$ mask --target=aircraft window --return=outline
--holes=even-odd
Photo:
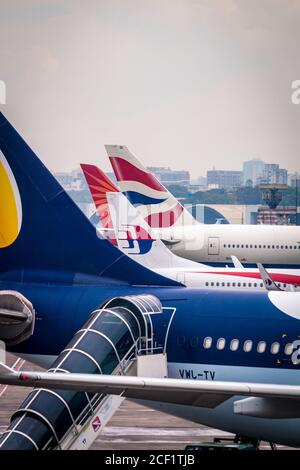
[[[270,249],[270,245],[268,245],[267,248]]]
[[[286,344],[284,351],[286,355],[291,355],[293,351],[293,344],[291,343],[287,343],[289,344]]]
[[[230,347],[231,351],[236,351],[238,349],[239,345],[239,340],[237,339],[233,339],[230,344]]]
[[[276,245],[276,249],[279,249],[279,245]]]
[[[254,245],[255,250],[257,247],[257,245]]]
[[[272,245],[272,249],[276,248],[275,247],[275,245]]]
[[[294,246],[294,250],[295,249],[298,247]]]
[[[286,245],[285,248],[286,249],[289,247]]]
[[[230,246],[232,245],[228,244],[228,248],[232,247]]]
[[[260,248],[263,246],[259,245],[259,249]]]
[[[240,287],[241,287],[241,283],[237,283],[237,286]]]
[[[260,353],[264,353],[266,349],[266,343],[265,341],[261,341],[259,342],[258,343],[257,348],[257,352]]]
[[[232,284],[232,285],[234,288],[236,284],[235,283],[234,281]]]
[[[254,246],[250,245],[248,246],[251,248]]]
[[[253,286],[252,285],[249,281],[248,286],[249,287]]]
[[[248,285],[245,283],[243,283],[243,287],[246,287]]]
[[[282,244],[280,248],[283,249],[284,247]]]
[[[243,348],[245,352],[250,352],[252,349],[253,344],[252,340],[246,340],[244,343],[244,344]]]
[[[216,282],[216,286],[219,286],[220,285],[219,282]]]
[[[241,247],[239,246],[241,245],[237,244],[237,248]]]
[[[294,247],[290,246],[289,248],[292,249]]]
[[[263,283],[260,283],[260,286],[261,288],[264,287]]]
[[[266,245],[263,245],[264,250],[266,247]]]
[[[203,342],[203,346],[206,350],[207,349],[211,348],[212,344],[212,338],[210,337],[205,337]]]
[[[228,281],[227,283],[227,287],[230,287],[230,283]]]
[[[284,283],[283,286],[285,288],[288,286]]]
[[[225,282],[222,282],[222,286],[225,286]]]
[[[211,282],[211,286],[214,286],[214,282]]]
[[[273,344],[272,342],[271,349],[271,353],[273,354],[277,354],[279,352],[280,348],[280,344],[278,342],[274,342]]]
[[[209,286],[209,282],[205,282],[205,286]]]
[[[235,244],[233,244],[232,247],[235,248]]]
[[[223,350],[225,348],[226,340],[223,338],[219,338],[217,342],[217,349],[219,350]]]
[[[254,287],[257,287],[257,283],[254,283]]]
[[[223,247],[226,248],[226,244],[224,244]]]
[[[245,248],[248,248],[248,245],[245,245]]]
[[[241,248],[244,248],[244,245],[242,243]],[[300,247],[299,246],[299,248],[300,248]]]

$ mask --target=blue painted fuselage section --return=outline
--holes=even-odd
[[[32,337],[14,350],[28,354],[58,355],[92,312],[110,298],[125,295],[151,293],[160,299],[164,308],[164,313],[151,315],[154,328],[154,341],[157,346],[163,346],[165,342],[166,330],[170,320],[170,309],[176,309],[169,331],[167,345],[168,361],[172,363],[211,364],[250,367],[269,367],[275,370],[290,369],[295,370],[298,366],[292,364],[291,358],[283,353],[285,345],[299,339],[300,331],[300,321],[286,314],[274,306],[270,300],[267,292],[247,292],[243,291],[229,292],[225,290],[216,290],[213,294],[209,291],[183,288],[116,285],[98,283],[91,278],[79,284],[61,283],[29,283],[0,281],[0,290],[10,289],[20,292],[33,303],[36,313],[35,331]],[[238,339],[241,345],[237,351],[232,351],[229,346],[232,339]],[[253,343],[252,351],[248,352],[243,351],[242,344],[250,339]],[[257,352],[257,343],[264,340],[268,344],[264,353]],[[279,354],[271,354],[270,347],[273,342],[281,344]],[[213,342],[211,347],[206,350],[203,346],[204,337],[211,337]],[[216,343],[219,338],[224,338],[226,342],[224,349],[217,349]]]
[[[71,284],[67,282],[53,283],[30,283],[0,281],[0,289],[11,289],[22,293],[33,303],[37,314],[34,336],[13,350],[20,354],[57,356],[76,332],[83,324],[94,309],[113,297],[127,295],[149,293],[156,295],[161,301],[163,306],[163,313],[151,315],[154,331],[154,346],[164,346],[168,325],[174,311],[166,345],[169,373],[170,377],[204,380],[246,381],[266,383],[300,384],[299,365],[292,365],[291,358],[283,354],[285,344],[298,340],[300,333],[300,322],[279,310],[271,303],[266,292],[232,292],[217,290],[213,294],[209,291],[176,287],[136,287],[132,286],[104,284],[85,279],[85,283]],[[214,409],[150,402],[150,406],[178,416],[245,436],[264,439],[289,445],[300,446],[300,419],[275,420],[238,416],[233,413],[233,401],[243,397],[233,397]],[[231,339],[239,339],[241,344],[246,340],[252,340],[254,346],[250,352],[245,352],[242,347],[237,351],[232,351],[229,346]],[[276,355],[270,353],[270,345],[274,342],[280,342],[280,353]],[[266,341],[267,347],[265,353],[258,353],[256,348],[258,341]],[[224,338],[227,344],[223,350],[218,350],[216,344],[217,338]],[[212,347],[208,349],[203,348],[204,337],[211,337],[213,341]]]

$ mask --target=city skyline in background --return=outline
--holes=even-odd
[[[299,225],[300,219],[299,205],[300,197],[300,176],[296,173],[291,173],[277,164],[267,163],[257,159],[253,159],[243,162],[243,171],[207,170],[206,177],[200,177],[193,181],[188,170],[174,170],[169,167],[159,167],[153,166],[147,168],[172,194],[180,200],[200,223],[222,223],[277,224]],[[59,172],[53,174],[88,218],[95,224],[99,222],[88,186],[82,171],[79,167],[70,172]],[[105,172],[109,178],[118,186],[114,172]]]
[[[213,189],[224,189],[229,190],[245,186],[254,187],[263,184],[276,184],[287,185],[293,187],[300,184],[300,172],[292,172],[285,168],[281,168],[279,164],[265,162],[259,159],[252,159],[242,162],[242,171],[215,169],[207,170],[205,176],[199,175],[195,178],[188,170],[180,170],[169,167],[157,166],[148,166],[147,169],[151,172],[167,187],[176,185],[188,188],[190,192]],[[81,190],[85,182],[82,172],[80,168],[75,168],[69,172],[54,172],[55,176],[66,189]],[[116,182],[114,174],[111,170],[106,172],[112,181]]]

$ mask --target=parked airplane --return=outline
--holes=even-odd
[[[119,249],[136,261],[160,274],[180,282],[189,287],[257,289],[264,289],[268,280],[264,282],[257,268],[244,268],[241,264],[233,268],[215,268],[180,257],[171,252],[160,239],[154,240],[149,233],[149,226],[137,210],[118,189],[102,170],[93,165],[81,164],[82,169],[93,199],[99,219],[102,223],[100,233],[107,234],[111,242],[118,245]],[[268,270],[278,288],[300,290],[300,270],[293,269],[285,270]]]
[[[83,448],[87,445],[87,421],[93,416],[92,433],[96,434],[116,405],[115,399],[130,397],[167,412],[252,439],[260,439],[300,447],[300,409],[299,342],[300,328],[299,292],[242,291],[191,289],[147,269],[127,257],[108,241],[99,239],[94,228],[1,113],[0,115],[0,338],[6,340],[10,350],[19,355],[50,367],[48,372],[18,372],[0,364],[0,383],[36,387],[16,411],[7,430],[0,436],[0,449],[44,449],[65,448],[75,441]],[[137,363],[137,376],[123,376]],[[96,415],[101,406],[101,419]]]
[[[222,224],[206,225],[198,223],[193,217],[170,193],[129,151],[126,146],[107,145],[106,149],[121,190],[139,211],[151,228],[151,233],[154,238],[161,238],[175,254],[199,262],[208,263],[213,266],[221,266],[232,263],[231,256],[236,256],[248,267],[254,267],[259,261],[268,267],[300,268],[300,227],[288,226]]]

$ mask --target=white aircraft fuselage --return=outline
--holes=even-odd
[[[228,225],[216,224],[211,225],[177,226],[169,228],[152,229],[151,235],[164,241],[172,252],[179,256],[198,262],[208,263],[213,266],[232,265],[231,256],[236,256],[245,266],[252,267],[261,262],[266,267],[296,268],[300,266],[300,227],[294,226],[248,225]]]

